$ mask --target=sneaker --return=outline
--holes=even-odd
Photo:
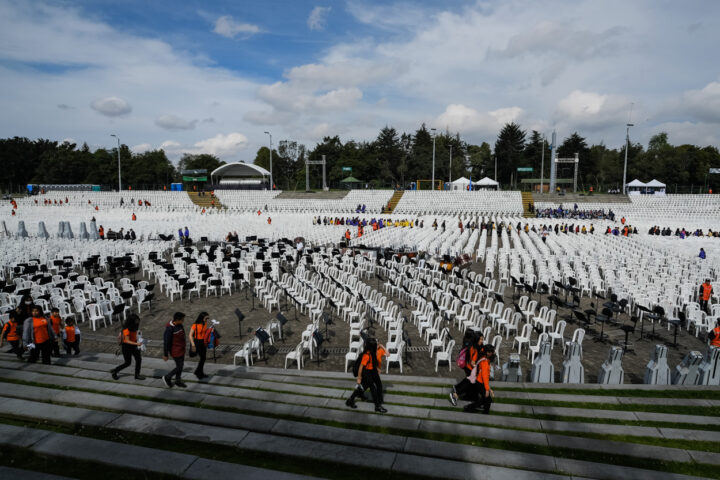
[[[387,413],[388,410],[386,409],[382,406],[376,406],[375,408],[375,412],[382,413]]]
[[[163,383],[169,388],[172,388],[173,386],[172,380],[167,378],[168,377],[163,376],[162,379]]]
[[[136,374],[134,378],[137,380],[144,380],[147,378],[143,375],[139,374],[137,376]]]
[[[185,388],[188,386],[183,382],[181,380],[177,380],[175,383],[178,387]]]
[[[357,408],[357,406],[353,400],[349,399],[344,403],[349,407],[355,409]]]
[[[202,373],[194,373],[198,380],[201,380],[207,377],[208,376]]]
[[[449,396],[450,403],[454,406],[457,406],[457,400],[455,392],[451,392]]]
[[[113,379],[116,380],[120,379],[116,371],[114,369],[110,371],[111,374]]]

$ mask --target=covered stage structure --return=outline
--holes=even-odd
[[[211,183],[217,188],[234,189],[270,189],[270,172],[262,167],[253,164],[242,162],[235,162],[223,165],[212,171],[210,174]]]

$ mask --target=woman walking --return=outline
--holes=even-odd
[[[383,389],[379,374],[381,367],[382,357],[388,355],[383,345],[378,345],[377,340],[373,338],[369,338],[365,344],[365,348],[359,365],[356,388],[346,402],[346,405],[351,408],[357,408],[354,401],[356,397],[363,395],[364,390],[370,388],[375,406],[375,412],[384,413],[388,412],[383,406]]]
[[[142,345],[138,340],[139,317],[135,314],[131,314],[124,323],[124,328],[122,332],[121,349],[124,360],[124,363],[110,371],[113,379],[118,380],[119,378],[118,373],[125,368],[131,365],[132,358],[135,358],[135,380],[145,380],[144,376],[140,374],[142,359],[141,361],[140,346]]]
[[[471,378],[472,372],[476,366],[479,358],[479,352],[483,345],[484,339],[481,333],[475,333],[471,331],[467,331],[463,339],[463,348],[461,351],[460,356],[464,355],[464,364],[462,368],[466,376],[453,387],[450,396],[450,403],[456,407],[458,398],[471,392],[473,386]]]
[[[491,364],[495,359],[495,349],[493,345],[487,345],[480,351],[480,358],[478,362],[476,382],[475,382],[473,391],[474,401],[463,408],[468,412],[475,412],[482,407],[483,414],[489,414],[491,404],[492,404],[494,393],[490,387],[489,382]]]
[[[206,312],[201,312],[191,327],[189,336],[191,347],[191,357],[195,352],[199,358],[197,366],[194,372],[195,376],[200,380],[206,377],[203,370],[206,359],[207,347],[205,343],[205,335],[207,331],[207,323],[209,319],[209,314]]]

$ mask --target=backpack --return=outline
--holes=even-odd
[[[214,327],[210,327],[205,334],[204,341],[208,349],[216,348],[219,344],[220,335]]]
[[[466,347],[461,349],[458,355],[457,360],[457,366],[460,368],[465,368],[467,363],[467,356],[468,348]]]

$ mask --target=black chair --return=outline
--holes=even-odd
[[[653,328],[651,334],[647,336],[652,339],[656,339],[659,337],[655,333],[655,324],[661,320],[665,313],[663,307],[659,306],[655,306],[652,312],[646,316],[653,321]]]
[[[634,348],[629,348],[628,338],[630,333],[634,333],[639,317],[637,316],[631,316],[630,320],[631,324],[625,324],[620,327],[621,330],[625,332],[625,337],[623,349],[624,353],[630,352],[634,352]]]
[[[686,317],[684,312],[678,312],[678,319],[668,319],[668,324],[673,325],[674,327],[674,335],[672,344],[667,343],[666,345],[677,349],[677,338],[678,326],[686,322]]]

